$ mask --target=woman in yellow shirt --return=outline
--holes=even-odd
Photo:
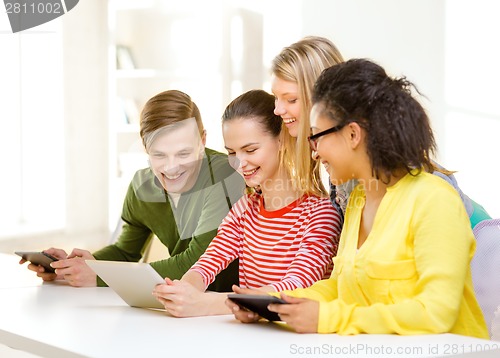
[[[404,78],[391,79],[382,67],[368,60],[355,59],[334,66],[324,71],[314,87],[310,142],[314,155],[325,167],[334,186],[354,178],[360,182],[350,196],[334,270],[330,279],[320,281],[308,288],[287,291],[280,296],[290,304],[281,305],[271,304],[268,309],[279,314],[282,320],[298,332],[309,332],[351,334],[365,333],[384,334],[392,333],[401,334],[451,333],[488,338],[487,330],[482,313],[474,295],[469,264],[475,249],[475,241],[465,209],[457,192],[441,178],[428,173],[432,167],[431,157],[435,150],[435,142],[428,118],[423,108],[411,94],[412,84]],[[227,301],[237,318],[245,322],[257,321],[259,317],[255,314],[241,310],[233,302]],[[249,293],[249,291],[235,288],[236,293]]]

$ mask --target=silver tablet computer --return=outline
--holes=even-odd
[[[86,262],[91,269],[130,306],[134,307],[163,309],[164,307],[152,294],[154,287],[158,284],[165,282],[163,278],[147,263],[96,260],[86,260]]]

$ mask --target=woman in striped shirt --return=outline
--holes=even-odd
[[[231,163],[245,179],[249,192],[235,204],[220,226],[217,235],[202,256],[180,280],[165,279],[165,284],[158,285],[153,293],[172,315],[181,317],[220,314],[229,314],[230,310],[225,304],[226,294],[205,291],[216,275],[233,261],[239,258],[239,278],[241,287],[273,292],[308,287],[320,279],[329,277],[332,269],[332,258],[336,253],[341,227],[339,214],[333,207],[327,197],[321,197],[302,191],[294,175],[295,169],[292,163],[283,156],[283,145],[285,136],[289,136],[280,117],[274,114],[274,97],[263,90],[252,90],[241,95],[228,105],[223,115],[222,125],[224,141]]]

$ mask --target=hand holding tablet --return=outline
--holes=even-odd
[[[120,261],[90,260],[86,260],[87,265],[110,287],[129,305],[133,307],[165,309],[163,305],[151,294],[157,284],[161,284],[165,282],[163,278],[147,263],[128,262]]]
[[[57,258],[48,254],[43,252],[25,251],[16,251],[15,254],[19,255],[25,260],[30,262],[33,264],[43,266],[45,270],[45,272],[54,273],[55,271],[50,265],[51,262],[59,260]]]
[[[270,304],[288,304],[283,300],[274,296],[268,295],[239,294],[233,294],[228,294],[228,298],[239,306],[246,309],[256,313],[262,317],[267,319],[270,321],[282,321],[277,313],[269,311],[267,307]]]

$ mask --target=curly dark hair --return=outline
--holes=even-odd
[[[419,102],[413,97],[411,91],[412,87],[419,94],[417,87],[404,77],[396,78],[389,77],[383,68],[377,64],[367,59],[353,59],[324,70],[315,84],[312,101],[319,113],[330,119],[336,124],[355,122],[359,124],[367,133],[366,139],[367,151],[372,167],[372,173],[377,179],[388,180],[397,171],[403,169],[411,174],[415,168],[418,174],[422,169],[432,172],[433,166],[430,156],[436,152],[436,146],[434,137],[427,114]]]

